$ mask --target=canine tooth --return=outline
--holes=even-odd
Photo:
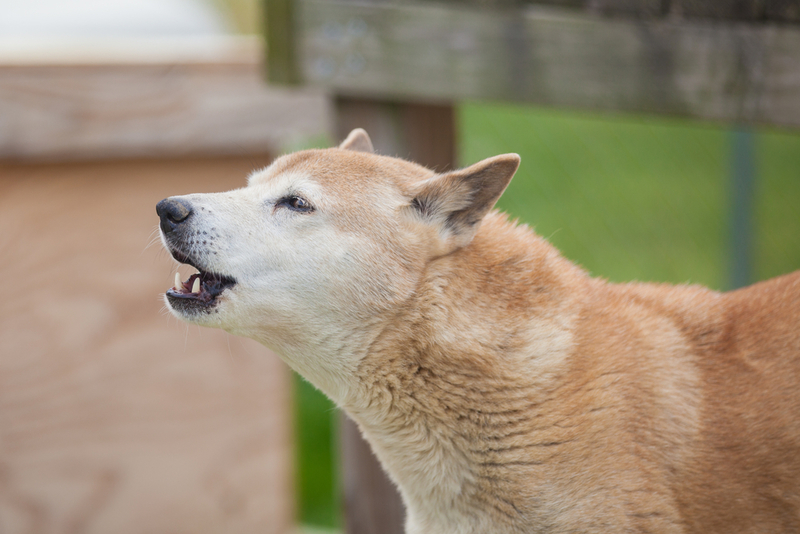
[[[182,287],[182,283],[178,272],[176,272],[175,275],[175,282],[174,289],[178,290]]]
[[[195,279],[192,288],[192,293],[198,293],[200,289],[200,278],[198,277],[196,278]]]

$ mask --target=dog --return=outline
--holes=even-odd
[[[247,187],[229,192],[169,197],[157,205],[163,242],[176,261],[192,265],[199,271],[165,292],[168,307],[179,319],[253,338],[270,348],[353,417],[398,488],[407,509],[406,531],[410,534],[617,532],[684,533],[800,533],[800,271],[726,294],[691,285],[615,284],[590,277],[539,236],[493,209],[521,162],[517,154],[500,155],[452,172],[438,173],[408,161],[374,154],[368,134],[358,128],[339,147],[286,154],[250,177]]]

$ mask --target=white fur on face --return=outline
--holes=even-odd
[[[277,351],[302,374],[335,399],[343,394],[345,379],[357,363],[359,355],[348,353],[347,347],[357,345],[343,336],[370,336],[369,326],[376,315],[404,297],[414,284],[404,278],[404,270],[391,246],[397,228],[385,221],[378,226],[366,211],[385,210],[397,214],[397,206],[365,206],[363,217],[343,213],[334,192],[327,191],[309,175],[301,171],[292,171],[272,176],[267,169],[251,178],[248,187],[224,193],[188,195],[182,198],[192,204],[193,212],[190,225],[191,242],[184,249],[206,269],[235,279],[237,283],[218,296],[215,306],[207,312],[189,313],[169,307],[178,318],[200,325],[222,328],[234,334],[254,338]],[[294,211],[281,204],[281,200],[293,195],[306,199],[314,208],[310,213]]]

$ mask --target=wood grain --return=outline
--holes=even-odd
[[[157,221],[154,206],[158,200],[172,194],[226,189],[244,185],[246,173],[269,160],[263,156],[239,158],[116,162],[50,165],[0,164],[0,278],[3,282],[3,297],[0,301],[0,533],[284,533],[290,531],[294,518],[288,371],[278,358],[259,345],[218,331],[187,326],[166,314],[161,295],[171,284],[176,265],[154,240]]]
[[[793,127],[800,126],[800,29],[792,25],[757,24],[725,24],[703,19],[601,17],[584,10],[528,5],[499,9],[433,3],[361,2],[353,0],[296,0],[295,37],[299,70],[304,81],[343,95],[411,101],[448,101],[474,99],[513,101],[572,108],[680,115],[718,121],[752,122]]]
[[[329,109],[327,99],[317,91],[268,87],[264,79],[261,50],[250,46],[235,49],[227,54],[217,55],[190,48],[173,56],[154,53],[150,62],[148,53],[126,55],[127,47],[98,57],[76,50],[47,62],[46,57],[18,54],[17,60],[7,55],[0,57],[0,159],[97,159],[194,155],[246,154],[280,150],[300,138],[323,134],[329,130]]]
[[[762,0],[671,0],[670,7],[672,12],[686,18],[701,18],[723,20],[759,21],[763,19],[763,9],[766,2]]]
[[[780,21],[788,23],[796,23],[800,22],[800,0],[770,0],[766,2],[764,15],[767,20],[774,21]]]

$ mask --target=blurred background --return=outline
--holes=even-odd
[[[327,400],[257,343],[180,323],[166,314],[161,298],[178,268],[158,243],[154,206],[164,196],[241,187],[248,174],[287,150],[335,145],[351,127],[366,126],[380,152],[411,158],[442,170],[508,151],[521,154],[522,165],[498,206],[533,228],[590,273],[617,282],[632,280],[700,284],[724,291],[800,269],[800,2],[668,1],[416,2],[321,0],[0,0],[0,271],[4,289],[0,307],[0,532],[291,532],[296,531],[397,532],[402,515],[355,432]]]

